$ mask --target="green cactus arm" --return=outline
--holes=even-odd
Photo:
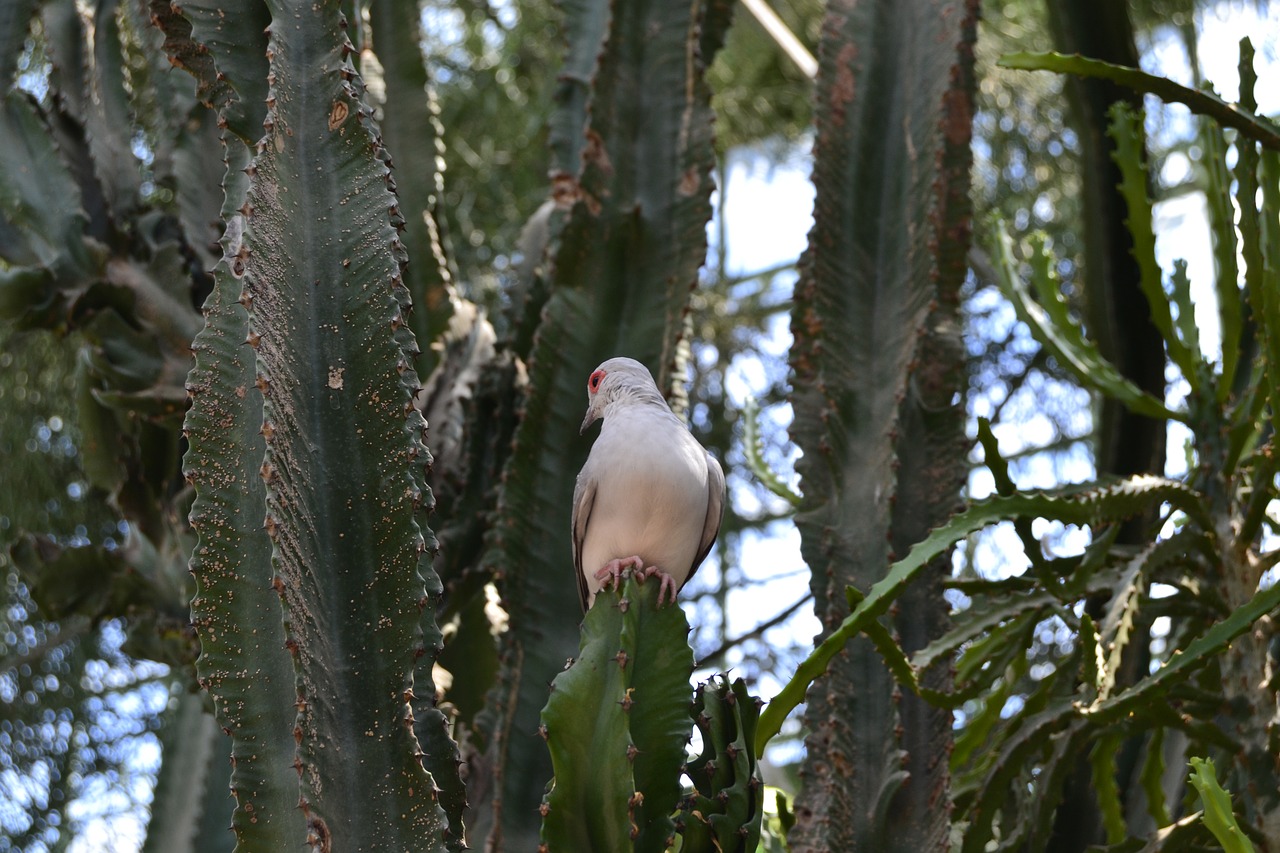
[[[93,156],[95,174],[103,185],[109,207],[119,218],[128,214],[139,204],[142,178],[140,162],[133,152],[133,109],[128,97],[117,12],[120,0],[101,0],[95,6],[93,16],[92,50],[85,76],[85,84],[90,94],[83,117]]]
[[[1271,423],[1273,431],[1280,426],[1280,227],[1272,215],[1260,215],[1259,235],[1261,263],[1260,285],[1256,299],[1257,319],[1263,331],[1266,388],[1270,403]],[[1260,157],[1261,181],[1263,196],[1261,211],[1274,211],[1280,208],[1280,155],[1273,151],[1264,151]]]
[[[541,839],[549,851],[597,850],[622,850],[631,848],[629,804],[636,791],[630,730],[635,688],[630,679],[636,665],[635,650],[621,647],[625,616],[619,599],[633,597],[640,591],[629,577],[622,593],[602,590],[583,622],[581,646],[573,663],[552,681],[550,697],[540,717],[555,776],[543,801]]]
[[[1187,779],[1195,789],[1203,806],[1202,820],[1227,853],[1253,853],[1255,847],[1240,828],[1232,808],[1230,794],[1219,784],[1212,760],[1192,756],[1189,761],[1192,771]]]
[[[232,838],[226,831],[226,816],[230,802],[229,780],[232,769],[228,754],[229,741],[204,706],[205,696],[179,688],[180,692],[163,715],[159,735],[162,759],[149,812],[146,836],[140,853],[203,853],[230,850]]]
[[[153,20],[165,35],[164,49],[175,65],[191,73],[197,81],[197,98],[208,107],[218,110],[228,129],[246,144],[252,145],[261,138],[266,110],[268,69],[266,28],[271,19],[267,5],[261,0],[241,0],[232,11],[216,0],[149,0],[149,9]]]
[[[1077,55],[1051,53],[1015,53],[1002,56],[997,65],[1006,68],[1024,70],[1046,70],[1107,79],[1137,91],[1153,94],[1167,102],[1183,104],[1196,113],[1214,118],[1221,126],[1234,128],[1247,137],[1273,150],[1280,150],[1280,129],[1271,121],[1241,109],[1237,105],[1228,103],[1210,93],[1186,87],[1166,78],[1148,74],[1139,70]]]
[[[583,149],[585,145],[589,105],[598,62],[613,15],[613,5],[592,0],[563,0],[562,5],[566,30],[565,37],[567,48],[562,71],[558,78],[554,95],[556,107],[549,124],[549,145],[552,157],[552,168],[566,176],[576,176],[581,168]]]
[[[883,577],[895,552],[902,553],[954,510],[963,480],[963,413],[957,402],[964,381],[956,309],[969,240],[968,149],[974,93],[972,69],[977,3],[961,2],[943,8],[928,2],[869,3],[840,0],[827,4],[820,37],[814,107],[814,224],[800,268],[791,314],[792,438],[802,452],[796,464],[803,499],[795,517],[824,638],[839,629],[848,584],[866,589]],[[872,644],[858,639],[813,686],[805,712],[809,747],[803,772],[816,780],[799,795],[793,843],[811,849],[932,849],[944,842],[947,821],[926,802],[948,784],[946,764],[924,758],[948,750],[949,728],[930,708],[893,702],[894,683]],[[896,616],[894,628],[916,648],[940,634],[947,610],[936,587],[947,571],[941,559]],[[877,806],[896,785],[904,819],[890,832]],[[847,767],[847,774],[824,774],[818,764],[829,761]],[[900,448],[934,448],[928,464]],[[916,769],[905,786],[898,771],[904,758]],[[772,703],[761,720],[760,734],[770,730]]]
[[[409,318],[422,349],[417,365],[419,376],[428,377],[436,366],[440,354],[432,345],[439,341],[449,325],[456,296],[449,276],[436,214],[443,191],[443,130],[420,46],[421,34],[415,8],[392,0],[373,0],[370,9],[370,27],[374,50],[381,64],[386,101],[381,121],[385,145],[392,158],[392,166],[404,224],[403,241],[411,262],[406,269],[406,283],[416,306]]]
[[[793,508],[800,506],[802,499],[770,466],[764,455],[759,429],[760,407],[754,397],[747,397],[742,411],[743,449],[748,468],[769,491],[787,501]]]
[[[241,850],[288,848],[306,833],[298,804],[298,778],[294,770],[295,676],[286,643],[279,597],[271,588],[271,543],[264,528],[266,489],[261,473],[264,457],[262,397],[256,385],[254,353],[246,344],[249,317],[239,302],[243,285],[236,273],[242,263],[244,218],[238,211],[245,199],[249,150],[234,137],[227,142],[224,259],[214,271],[215,287],[203,309],[207,325],[192,342],[195,362],[186,384],[192,399],[183,428],[190,442],[183,471],[197,493],[189,518],[198,539],[189,565],[198,587],[191,604],[191,617],[202,644],[196,670],[201,684],[213,699],[215,714],[231,738],[233,811],[231,825]]]
[[[414,696],[431,697],[433,686],[414,679],[415,662],[433,638],[424,638],[422,624],[440,587],[428,560],[429,536],[417,517],[431,499],[422,482],[424,423],[412,403],[413,373],[396,232],[390,216],[395,204],[379,140],[371,128],[337,2],[271,2],[269,106],[265,137],[251,166],[243,275],[265,414],[267,526],[296,674],[296,733],[301,808],[310,841],[342,849],[442,849],[445,820],[412,729]]]
[[[639,830],[634,842],[635,853],[664,853],[676,829],[671,818],[681,793],[680,774],[691,729],[688,709],[694,660],[687,638],[690,628],[683,610],[677,606],[656,607],[657,582],[636,586],[632,580],[621,593],[630,603],[625,609],[617,645],[629,654],[629,683],[634,689],[632,711],[629,720],[631,742],[636,750],[632,766],[635,789],[644,796],[633,809],[632,821]]]
[[[99,266],[82,239],[86,216],[79,206],[80,194],[72,176],[60,158],[36,104],[27,93],[14,90],[5,94],[0,122],[0,230],[0,258],[12,266],[30,270],[21,277],[10,272],[0,291],[0,303],[9,319],[50,309],[55,305],[55,288],[80,279]]]
[[[682,828],[682,853],[755,853],[761,837],[764,789],[754,745],[760,706],[740,677],[731,683],[726,675],[716,675],[698,687],[691,713],[703,739],[703,750],[697,759],[690,763],[687,772],[695,788],[682,806],[678,821]]]
[[[688,707],[693,656],[687,641],[689,625],[680,607],[657,607],[657,583],[639,584],[628,575],[621,591],[603,590],[584,620],[580,653],[572,666],[557,676],[541,718],[556,777],[544,801],[542,839],[550,850],[626,849],[644,853],[663,853],[676,832],[671,818],[680,795],[679,775],[690,730]]]

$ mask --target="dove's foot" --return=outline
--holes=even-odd
[[[595,572],[595,578],[602,582],[602,588],[607,588],[611,586],[616,589],[621,589],[621,577],[625,569],[631,568],[636,570],[638,579],[644,579],[646,570],[643,559],[637,555],[629,557],[614,559],[605,564],[602,568]]]
[[[636,577],[639,582],[651,577],[657,577],[660,584],[658,602],[658,607],[663,606],[664,596],[669,595],[668,600],[670,604],[675,604],[678,590],[674,580],[668,573],[655,566],[646,568]]]

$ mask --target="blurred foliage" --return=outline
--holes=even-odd
[[[84,617],[47,621],[7,555],[17,531],[39,530],[67,546],[115,545],[125,537],[115,517],[88,484],[79,465],[79,436],[75,402],[75,350],[46,332],[17,333],[0,328],[0,458],[5,459],[0,485],[0,851],[36,851],[58,848],[92,820],[108,832],[119,816],[143,819],[142,797],[155,766],[140,758],[139,748],[153,741],[159,712],[167,699],[167,688],[155,681],[167,672],[164,666],[136,662],[121,652],[124,635],[115,621],[97,624]],[[74,800],[81,804],[72,815],[67,808]]]
[[[712,104],[716,111],[718,147],[723,152],[764,143],[760,153],[772,158],[784,157],[811,129],[813,82],[785,55],[752,14],[744,7],[740,7],[724,49],[711,69],[708,79],[715,93]],[[792,0],[788,2],[770,4],[786,26],[811,53],[815,53],[824,5],[816,0]]]

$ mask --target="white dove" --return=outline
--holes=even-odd
[[[621,571],[629,566],[637,570],[638,580],[659,577],[659,606],[667,598],[674,604],[677,591],[692,576],[711,548],[720,528],[726,487],[721,464],[705,450],[668,406],[648,370],[635,359],[620,357],[605,361],[590,374],[587,387],[589,404],[580,432],[600,418],[605,422],[577,479],[572,516],[572,536],[580,596],[584,610],[589,608],[597,591],[610,582],[617,586]]]

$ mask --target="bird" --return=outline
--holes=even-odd
[[[611,584],[617,589],[623,570],[632,567],[639,582],[656,577],[659,581],[658,605],[675,602],[677,593],[707,556],[720,530],[727,484],[720,464],[696,439],[669,406],[647,368],[633,358],[615,357],[602,362],[587,378],[588,407],[579,434],[583,434],[596,420],[603,420],[600,431],[577,478],[573,500],[572,539],[580,598],[585,613],[600,589]]]

